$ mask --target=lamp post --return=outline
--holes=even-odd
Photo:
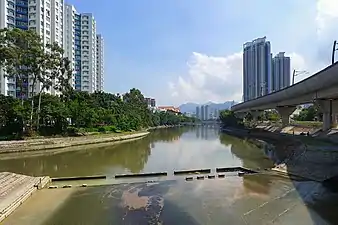
[[[304,74],[308,74],[308,71],[299,71],[294,69],[293,72],[292,85],[294,85],[295,79],[296,76]]]

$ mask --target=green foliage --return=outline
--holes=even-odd
[[[195,118],[187,117],[183,115],[170,112],[153,112],[149,110],[140,91],[132,88],[129,92],[123,95],[123,99],[119,96],[113,94],[101,92],[96,92],[92,94],[85,92],[78,92],[71,90],[63,93],[60,97],[42,93],[42,95],[33,97],[34,107],[34,112],[39,110],[39,106],[38,102],[40,102],[40,115],[34,114],[34,121],[38,120],[39,127],[34,126],[36,132],[40,135],[75,135],[79,133],[94,132],[112,132],[119,133],[127,131],[134,131],[144,129],[150,127],[164,125],[177,125],[183,122],[194,122]],[[0,136],[23,136],[22,128],[24,125],[24,121],[29,121],[30,113],[30,100],[20,100],[0,95]]]
[[[322,116],[322,112],[321,114],[317,106],[313,105],[307,108],[303,108],[299,114],[299,115],[294,116],[294,118],[292,119],[299,121],[315,121],[316,119],[319,120]]]
[[[280,120],[280,117],[277,111],[275,110],[267,110],[266,112],[265,110],[262,116],[262,119],[266,121],[266,120],[270,121],[274,121],[275,122]]]
[[[69,82],[72,77],[71,63],[68,59],[63,57],[63,50],[57,43],[44,44],[36,32],[17,29],[0,29],[0,65],[5,71],[7,77],[15,80],[21,101],[10,97],[0,96],[0,136],[21,136],[27,134],[53,135],[60,134],[69,134],[89,132],[111,132],[132,131],[159,125],[174,125],[184,122],[193,122],[194,119],[168,112],[158,112],[154,113],[149,110],[140,90],[133,88],[122,96],[101,92],[91,94],[84,92],[77,92],[73,90]],[[42,93],[50,88],[61,92],[61,96],[53,96]],[[41,87],[38,93],[34,90],[38,83]],[[25,97],[24,93],[31,93]]]
[[[26,97],[31,97],[31,106],[29,124],[25,123],[31,130],[34,125],[39,126],[39,122],[41,99],[41,95],[44,90],[52,88],[59,90],[69,90],[69,82],[67,82],[71,77],[72,72],[70,68],[70,62],[67,58],[63,58],[63,49],[56,43],[48,44],[50,43],[44,44],[39,36],[36,32],[29,30],[27,31],[14,28],[16,29],[0,29],[0,65],[4,70],[7,77],[15,80],[19,96],[22,100]],[[37,115],[37,119],[36,124],[32,124],[35,111]],[[40,87],[38,93],[35,90],[37,83]],[[39,100],[35,101],[34,96],[39,94]],[[35,104],[38,104],[38,110],[34,111]]]
[[[234,112],[230,110],[222,110],[220,113],[220,119],[223,125],[224,126],[228,126],[232,127],[243,126],[243,121],[240,119],[236,117]]]

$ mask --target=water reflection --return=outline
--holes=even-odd
[[[271,163],[260,149],[242,140],[222,134],[219,134],[218,130],[210,127],[201,126],[199,127],[190,127],[170,129],[161,129],[153,132],[145,138],[132,142],[115,145],[110,145],[103,147],[94,147],[90,146],[80,151],[67,152],[54,155],[48,155],[26,158],[0,160],[0,171],[7,171],[31,175],[68,176],[73,176],[103,174],[110,176],[120,173],[137,173],[144,172],[165,171],[172,172],[173,170],[199,168],[211,168],[229,166],[243,166],[253,168],[263,168],[270,167]]]
[[[320,184],[313,182],[292,181],[272,176],[258,174],[241,177],[236,176],[220,179],[186,182],[182,180],[160,182],[156,184],[139,184],[108,186],[84,189],[76,189],[69,199],[56,211],[52,213],[45,224],[63,224],[67,223],[82,224],[132,224],[138,222],[143,225],[152,222],[162,222],[170,224],[177,224],[183,220],[183,224],[224,224],[224,220],[229,224],[294,224],[294,220],[299,224],[328,224],[323,219],[333,224],[337,221],[337,194],[328,193]],[[46,174],[53,176],[68,176],[102,174],[112,175],[123,172],[134,172],[172,171],[178,169],[203,168],[210,168],[230,166],[242,166],[250,168],[272,168],[274,163],[268,157],[276,157],[272,151],[265,151],[246,141],[220,133],[215,129],[208,127],[165,129],[152,132],[148,137],[134,142],[55,155],[12,160],[0,160],[0,171],[11,171],[35,175]],[[45,206],[58,200],[44,196],[39,199],[34,199],[34,202],[39,201]],[[27,219],[27,211],[41,210],[28,205],[22,211],[22,218]],[[13,222],[20,214],[20,209],[13,216]],[[48,190],[48,197],[54,190]]]
[[[220,142],[225,145],[230,145],[231,152],[242,161],[242,165],[245,167],[250,168],[263,169],[268,168],[272,168],[274,165],[272,161],[266,156],[264,152],[253,144],[250,143],[245,140],[241,139],[231,136],[225,134],[221,134],[220,137]]]

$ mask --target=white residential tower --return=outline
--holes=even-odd
[[[96,80],[96,90],[99,91],[103,91],[104,85],[104,42],[103,38],[101,34],[98,34],[96,40],[97,40],[96,51],[96,61],[97,59],[96,66],[97,64],[96,73],[97,73]]]

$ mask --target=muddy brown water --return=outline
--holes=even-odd
[[[103,175],[108,177],[104,185],[94,186],[85,188],[75,187],[68,189],[46,189],[38,192],[9,217],[3,224],[32,224],[36,225],[59,224],[296,224],[333,224],[338,224],[337,206],[338,195],[328,190],[318,182],[294,180],[290,178],[264,174],[257,174],[240,177],[231,175],[221,178],[199,180],[185,181],[184,176],[169,176],[164,180],[148,183],[140,181],[122,180],[117,181],[113,179],[115,174],[128,173],[157,172],[167,171],[170,175],[175,170],[179,170],[239,166],[255,169],[270,169],[274,163],[268,156],[274,155],[243,140],[220,133],[218,129],[204,127],[194,128],[163,129],[152,132],[148,137],[132,142],[109,146],[86,147],[82,150],[49,155],[4,160],[0,160],[0,171],[7,171],[37,176],[48,175],[53,177]]]

